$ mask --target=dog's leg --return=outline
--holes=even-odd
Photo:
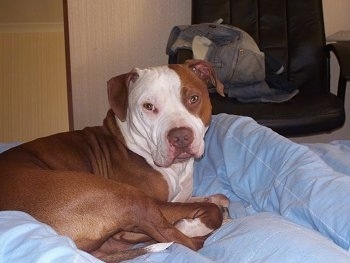
[[[147,235],[157,242],[175,242],[186,246],[196,251],[203,246],[204,238],[190,238],[183,234],[170,223],[166,219],[159,208],[158,203],[135,187],[120,183],[97,176],[85,173],[36,169],[24,169],[14,176],[10,175],[2,177],[5,187],[0,186],[3,196],[0,202],[0,207],[5,210],[19,210],[27,212],[40,221],[49,224],[60,234],[71,237],[79,248],[88,252],[97,251],[107,254],[109,248],[115,252],[113,246],[103,246],[107,241],[122,232],[133,232]],[[20,185],[25,185],[19,196],[17,192]],[[32,189],[36,189],[34,193]]]
[[[194,203],[179,203],[157,202],[157,210],[161,211],[162,215],[159,215],[159,218],[164,218],[166,223],[164,229],[164,220],[159,221],[156,226],[152,227],[152,231],[158,232],[162,235],[172,232],[175,230],[188,236],[193,237],[189,240],[198,243],[201,247],[208,234],[220,226],[222,222],[222,214],[220,208],[215,204],[206,202],[202,203],[198,202]],[[121,253],[115,253],[115,249],[119,242],[122,241],[127,244],[151,241],[152,234],[146,234],[124,231],[122,231],[117,233],[106,241],[98,250],[93,252],[94,255],[107,262],[116,262],[121,259],[125,260],[135,254],[140,255],[155,250],[148,250],[164,246],[163,244],[156,244],[157,247],[150,246],[145,248],[128,250]],[[152,215],[143,214],[141,218],[154,217],[154,213],[152,212]],[[150,207],[144,207],[139,209],[150,211]],[[155,240],[161,242],[162,238],[155,239],[153,234],[153,241]],[[174,228],[172,224],[168,225],[169,222],[174,224],[176,228]],[[175,233],[170,236],[176,236],[179,234]],[[173,241],[184,244],[175,240],[174,238]]]
[[[213,203],[205,202],[186,203],[164,202],[157,201],[157,204],[162,214],[166,219],[169,222],[187,236],[192,237],[205,237],[205,236],[221,226],[223,218],[223,212],[220,207]],[[139,233],[122,231],[113,236],[115,240],[131,243],[147,242],[151,241],[150,236]]]

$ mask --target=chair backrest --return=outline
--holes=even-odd
[[[224,19],[223,23],[232,25],[243,29],[253,37],[262,51],[270,55],[279,60],[286,68],[286,76],[289,81],[297,84],[301,93],[318,92],[329,91],[329,58],[325,48],[326,42],[325,38],[323,14],[322,0],[192,0],[192,23],[212,22],[220,18]]]

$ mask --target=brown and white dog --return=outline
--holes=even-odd
[[[166,242],[177,242],[195,250],[201,248],[206,236],[222,224],[223,217],[222,212],[218,205],[227,205],[227,200],[222,194],[191,202],[193,161],[204,154],[204,136],[211,120],[211,106],[207,89],[207,83],[222,88],[211,66],[207,62],[191,60],[185,63],[144,69],[134,69],[129,73],[112,78],[108,83],[108,95],[111,109],[104,121],[103,126],[86,128],[82,130],[57,134],[22,144],[5,152],[0,155],[0,210],[19,210],[29,213],[38,220],[48,224],[60,234],[70,236],[79,248],[107,261],[114,261],[118,251],[123,250],[130,244],[147,241]]]

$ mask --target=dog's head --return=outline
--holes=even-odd
[[[193,157],[197,158],[201,157],[204,151],[204,135],[211,118],[211,107],[207,85],[222,86],[210,64],[204,61],[190,60],[182,64],[169,65],[144,69],[134,69],[129,73],[115,77],[108,81],[108,93],[110,105],[116,116],[127,144],[131,149],[141,155],[150,154],[155,164],[162,167],[167,167],[174,163],[185,161]]]

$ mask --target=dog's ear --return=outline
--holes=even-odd
[[[107,82],[108,98],[110,106],[114,113],[121,121],[125,121],[127,112],[128,104],[128,87],[131,81],[136,81],[138,77],[138,73],[134,70],[126,74],[121,75],[114,77]]]
[[[190,68],[197,76],[208,84],[210,84],[213,86],[215,86],[216,90],[221,96],[225,97],[224,90],[224,86],[218,78],[216,73],[211,64],[208,62],[204,60],[186,60],[185,62]]]

